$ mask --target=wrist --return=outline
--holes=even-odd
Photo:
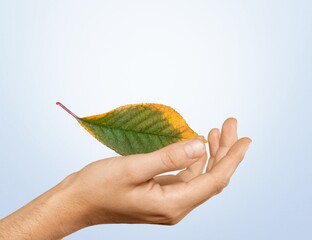
[[[74,173],[65,178],[63,181],[53,188],[51,193],[47,200],[47,204],[48,208],[51,213],[55,218],[54,225],[58,232],[59,237],[61,238],[66,236],[90,225],[89,221],[87,217],[87,209],[83,204],[81,200],[81,196],[79,188],[76,184],[76,179],[77,173]]]
[[[88,222],[84,216],[84,211],[79,201],[74,185],[75,173],[66,178],[59,184],[10,215],[0,221],[0,239],[30,239],[34,240],[39,239],[60,239],[80,229],[88,226]]]

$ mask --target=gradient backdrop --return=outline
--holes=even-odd
[[[65,239],[134,239],[139,240],[186,239],[311,239],[312,204],[312,126],[312,2],[307,0],[219,1],[107,1],[103,0],[79,1],[34,1],[0,0],[0,219],[12,212],[59,182],[67,175],[95,160],[115,155],[115,153],[96,141],[69,115],[54,104],[59,100],[80,116],[85,116],[105,112],[126,103],[157,102],[169,105],[177,109],[197,132],[205,135],[212,127],[220,127],[225,118],[232,116],[238,118],[240,136],[252,136],[253,143],[244,161],[235,174],[228,188],[192,212],[179,224],[171,227],[147,225],[102,225],[81,230]]]

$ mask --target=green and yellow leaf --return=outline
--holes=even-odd
[[[106,113],[80,118],[74,114],[62,104],[58,102],[56,103],[60,106],[73,116],[74,116],[79,123],[83,127],[98,140],[121,155],[127,155],[141,153],[146,153],[154,151],[173,143],[184,140],[196,138],[199,135],[191,129],[181,115],[171,107],[160,104],[151,104],[147,103],[141,104],[132,104],[119,107]]]

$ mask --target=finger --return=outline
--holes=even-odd
[[[237,140],[237,120],[234,118],[228,118],[224,123],[222,127],[222,129],[220,141],[220,146],[223,147],[231,147]]]
[[[220,137],[220,133],[219,129],[215,128],[211,130],[208,136],[208,137],[209,148],[210,156],[215,157],[216,154],[219,147]]]
[[[205,151],[201,158],[198,161],[191,165],[189,167],[178,174],[179,175],[181,176],[183,181],[189,181],[191,177],[192,178],[199,175],[199,174],[203,173],[204,167],[206,163],[207,159],[207,152]],[[206,141],[204,137],[202,136],[198,136],[197,139],[199,139],[204,142]]]
[[[220,142],[220,145],[217,153],[215,159],[214,164],[216,163],[226,155],[228,151],[231,147],[237,140],[238,139],[237,132],[237,120],[234,118],[228,118],[224,123],[222,127]]]
[[[209,171],[212,167],[214,163],[217,152],[219,148],[220,137],[220,133],[219,129],[215,128],[211,130],[208,135],[208,140],[210,156],[207,167],[207,171]]]
[[[162,186],[180,182],[189,182],[189,181],[203,173],[204,167],[206,163],[207,159],[207,154],[205,153],[200,159],[190,166],[184,170],[175,175],[163,175],[154,177],[155,181]]]
[[[242,138],[235,143],[230,150],[226,156],[209,172],[201,175],[195,178],[188,183],[186,185],[183,192],[181,192],[181,202],[187,207],[192,206],[196,206],[201,203],[207,200],[214,195],[221,192],[224,187],[229,183],[230,178],[239,164],[242,160],[246,152],[251,141],[249,138]]]
[[[182,169],[188,167],[193,164],[197,161],[201,159],[206,152],[205,145],[202,140],[197,139],[175,143],[154,152],[146,154],[140,154],[128,156],[125,162],[127,163],[126,166],[127,175],[131,176],[133,181],[137,181],[139,182],[148,180],[154,177],[159,174],[171,171]]]
[[[203,156],[197,161],[189,167],[177,174],[177,178],[178,177],[180,181],[187,182],[203,173],[203,171],[207,161],[207,153],[205,152]]]
[[[226,156],[221,159],[213,168],[210,172],[210,174],[214,176],[217,179],[224,182],[228,182],[230,178],[231,177],[238,166],[243,159],[246,152],[251,142],[251,138],[241,138],[233,145],[226,155]]]

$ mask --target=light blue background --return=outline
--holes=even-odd
[[[102,225],[81,230],[66,239],[213,239],[311,239],[312,204],[312,118],[312,2],[307,0],[219,1],[33,1],[0,0],[0,217],[4,217],[62,180],[65,176],[95,160],[115,155],[112,151],[100,144],[78,125],[72,117],[54,104],[60,100],[80,117],[105,112],[126,103],[155,102],[167,104],[177,109],[197,132],[206,135],[211,128],[220,126],[225,118],[233,116],[239,119],[239,135],[252,137],[253,143],[244,161],[235,174],[229,187],[221,194],[194,210],[179,224],[173,227],[145,225]]]

